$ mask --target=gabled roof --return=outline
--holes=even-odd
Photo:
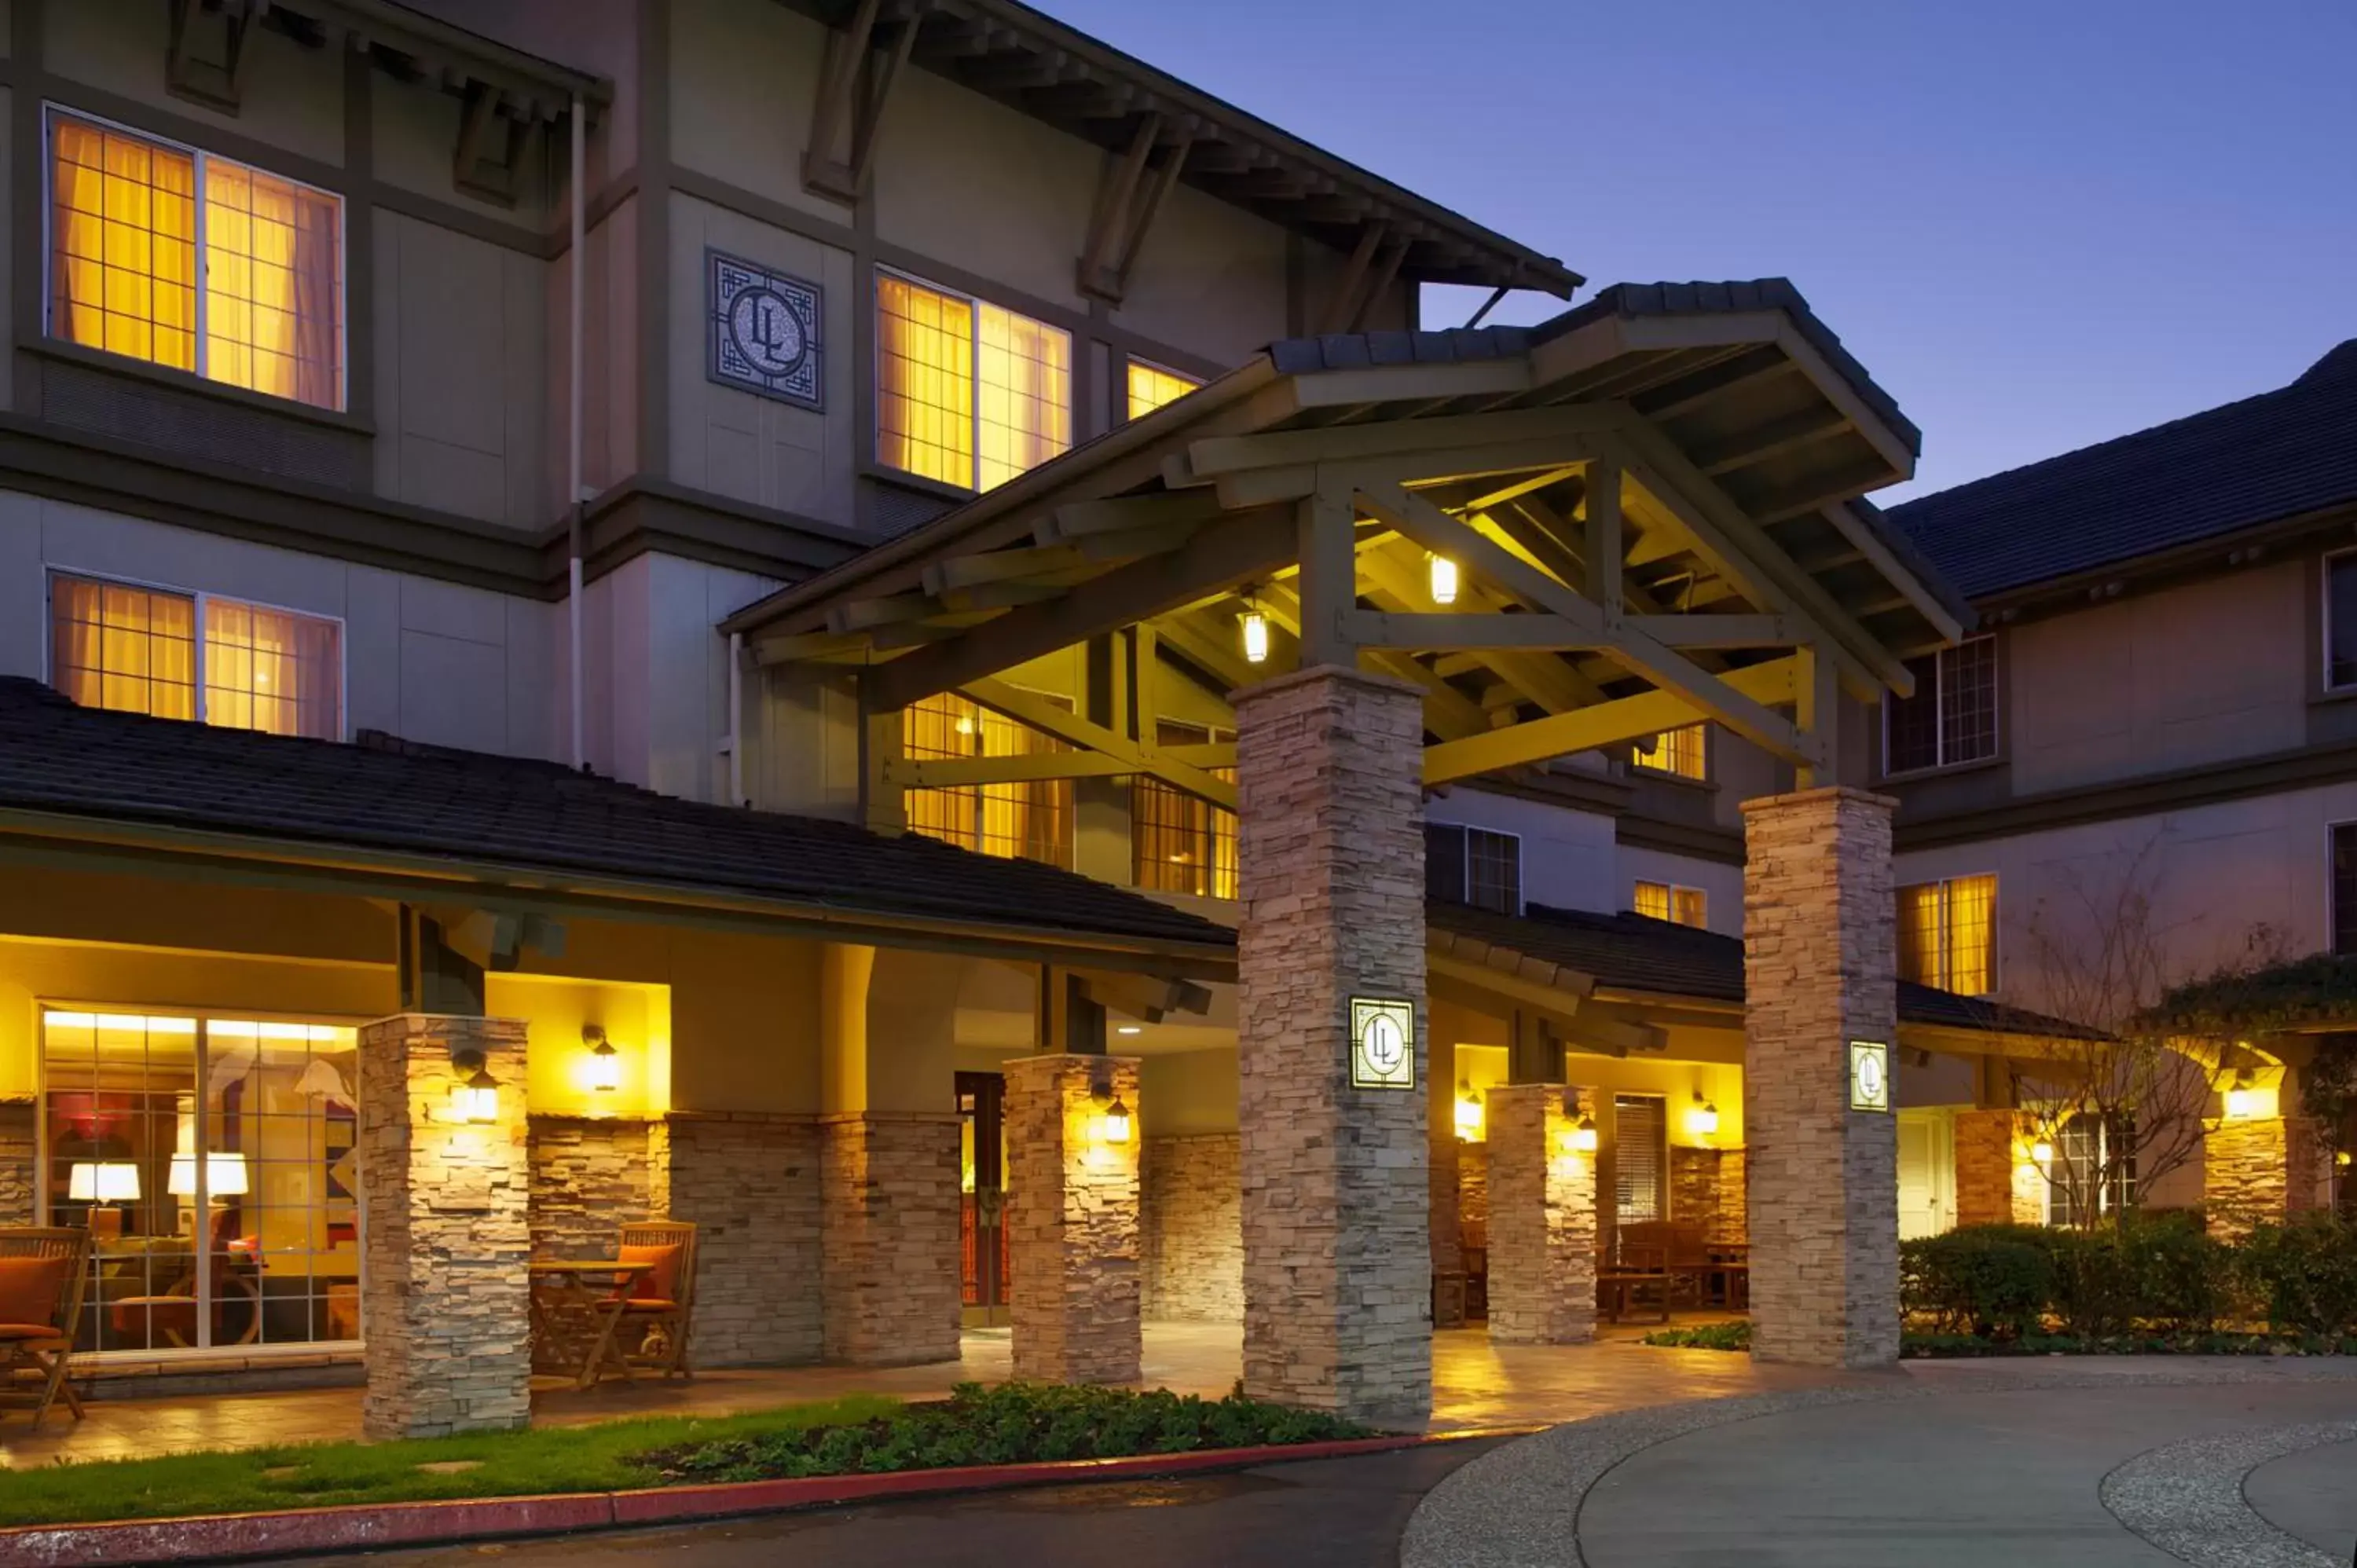
[[[303,845],[393,853],[464,868],[567,874],[770,901],[783,910],[1087,936],[1113,946],[1199,949],[1224,961],[1234,940],[1225,928],[1104,883],[1031,862],[983,857],[914,833],[888,838],[841,822],[682,800],[543,762],[415,745],[368,732],[348,746],[81,707],[38,682],[0,677],[0,811],[265,837]]]
[[[2282,388],[1893,507],[1885,515],[1964,593],[1976,600],[2063,579],[2357,502],[2357,338],[2335,347],[2298,379]]]

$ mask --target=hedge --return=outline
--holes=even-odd
[[[2092,1231],[2007,1225],[1970,1227],[1901,1243],[1902,1305],[1910,1321],[1932,1334],[2011,1341],[2050,1334],[2084,1342],[2204,1337],[2229,1322],[2264,1324],[2270,1334],[2333,1342],[2357,1333],[2357,1228],[2326,1214],[2256,1228],[2239,1244],[2205,1235],[2196,1216],[2139,1217]]]

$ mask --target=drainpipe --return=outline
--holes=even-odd
[[[728,642],[728,686],[729,728],[726,739],[729,756],[728,771],[729,788],[728,805],[738,806],[745,804],[742,726],[743,710],[743,633],[732,632]]]
[[[586,128],[583,99],[576,92],[572,99],[570,118],[571,162],[568,457],[568,498],[570,505],[568,592],[571,765],[577,770],[587,769],[584,726],[585,677],[583,667],[584,522],[583,446],[584,442],[584,317],[586,219]]]

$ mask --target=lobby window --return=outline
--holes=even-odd
[[[1238,897],[1237,827],[1235,813],[1147,775],[1135,777],[1132,793],[1134,882],[1139,888],[1230,899]],[[1161,720],[1157,725],[1157,745],[1166,747],[1233,740],[1231,733]],[[1211,769],[1215,777],[1233,781],[1233,768]]]
[[[1511,915],[1521,914],[1521,839],[1516,835],[1450,824],[1426,824],[1426,890],[1428,898]]]
[[[2101,1218],[2123,1213],[2133,1208],[2137,1197],[2133,1122],[2121,1113],[2080,1112],[2061,1125],[2048,1186],[2047,1209],[2050,1225],[2078,1228]]]
[[[341,627],[337,621],[208,595],[179,593],[59,574],[50,577],[51,682],[64,695],[84,705],[319,739],[341,739],[343,726]]]
[[[1701,889],[1639,879],[1634,885],[1634,912],[1638,915],[1698,929],[1706,927],[1706,894]]]
[[[340,1024],[133,1012],[46,1010],[40,1015],[41,1208],[50,1225],[85,1227],[93,1234],[92,1271],[74,1338],[79,1351],[135,1354],[356,1340],[360,1336],[359,1155],[355,1030]]]
[[[2332,950],[2338,954],[2357,954],[2357,822],[2334,824],[2330,829],[2330,909]]]
[[[1980,875],[1900,886],[1898,894],[1900,977],[1961,994],[1986,995],[1995,989],[1995,907],[1997,882],[1994,875]]]
[[[1128,418],[1134,420],[1178,399],[1202,384],[1200,381],[1137,359],[1129,359],[1127,362]]]
[[[1666,1101],[1660,1096],[1620,1094],[1614,1097],[1616,1129],[1614,1155],[1614,1195],[1616,1218],[1619,1223],[1652,1221],[1668,1219],[1666,1197]]]
[[[909,829],[986,855],[1038,861],[1069,869],[1072,859],[1072,789],[1069,779],[910,789],[905,794]],[[1019,757],[1070,750],[1063,743],[954,693],[928,698],[904,710],[904,751],[912,761]]]
[[[1707,725],[1698,723],[1663,732],[1653,736],[1650,745],[1634,746],[1630,759],[1638,768],[1697,781],[1707,779],[1706,748]]]
[[[985,491],[1066,451],[1071,444],[1071,341],[1069,333],[995,305],[881,272],[877,277],[877,461],[888,467],[953,486]]]
[[[2345,552],[2325,556],[2325,682],[2328,689],[2343,689],[2357,685],[2357,552]]]
[[[1966,639],[1960,645],[1906,661],[1917,685],[1912,697],[1886,696],[1883,710],[1885,774],[1895,775],[1984,760],[1995,756],[1997,748],[1997,679],[1996,638],[1986,635]]]
[[[54,110],[49,116],[48,333],[58,339],[330,410],[345,407],[345,338],[341,204],[328,193],[235,161]]]

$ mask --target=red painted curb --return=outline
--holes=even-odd
[[[597,1493],[338,1507],[258,1513],[0,1530],[0,1568],[66,1568],[265,1557],[638,1526],[785,1511],[891,1497],[981,1491],[1246,1468],[1265,1464],[1368,1455],[1449,1440],[1441,1434],[1058,1462],[1003,1465]]]

